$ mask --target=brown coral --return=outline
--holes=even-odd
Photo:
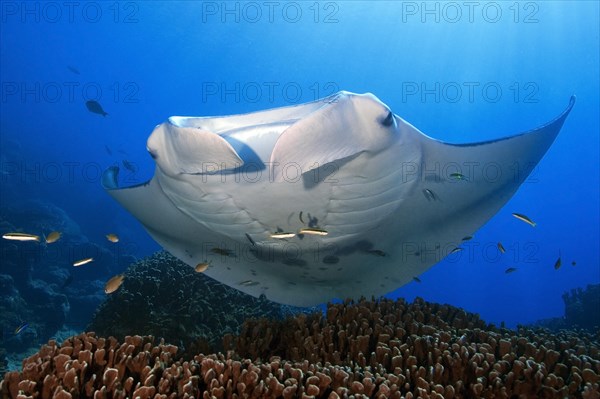
[[[283,322],[260,320],[247,321],[240,337],[226,337],[231,350],[225,355],[197,355],[189,361],[176,360],[177,347],[161,342],[155,345],[153,337],[129,336],[121,344],[113,338],[98,338],[91,332],[66,340],[60,347],[52,340],[37,353],[24,361],[22,372],[8,372],[1,384],[2,397],[106,397],[119,398],[190,397],[341,398],[353,396],[380,398],[468,398],[553,397],[599,398],[600,353],[597,340],[589,335],[564,332],[554,335],[547,332],[522,329],[518,331],[496,330],[486,325],[476,316],[446,305],[433,305],[417,299],[413,304],[383,300],[379,302],[362,301],[329,306],[326,315],[301,315]]]

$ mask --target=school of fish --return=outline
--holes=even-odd
[[[62,233],[58,231],[52,231],[46,235],[42,235],[43,241],[39,235],[21,232],[7,232],[2,235],[3,239],[15,241],[42,243],[46,245],[55,243],[61,239]],[[304,235],[326,236],[328,232],[317,227],[307,227],[294,232],[276,231],[269,236],[273,239],[286,239]],[[105,284],[104,290],[105,294],[109,295],[117,291],[121,286],[126,278],[126,274],[122,273],[111,277]],[[511,213],[515,218],[533,227],[538,225],[529,217],[520,213]],[[78,267],[94,262],[94,257],[89,257],[74,261],[72,265]],[[199,273],[205,272],[210,266],[210,262],[202,262],[195,266],[195,271]],[[423,193],[425,197],[428,201],[436,201],[438,197],[432,190],[426,189]],[[230,250],[219,248],[212,248],[212,252],[218,254],[226,256],[235,256]],[[22,322],[14,331],[14,335],[18,335],[29,326],[28,322]],[[113,233],[108,233],[105,237],[110,243],[119,243],[119,237]],[[559,270],[562,264],[562,255],[559,249],[559,255],[554,264],[554,269]],[[469,181],[466,177],[459,173],[454,173],[450,176],[456,180]],[[506,250],[502,243],[498,242],[496,246],[500,254],[505,254]],[[515,267],[509,267],[505,269],[505,274],[510,274],[519,270]],[[255,281],[249,280],[240,282],[240,285],[247,285],[258,284]],[[460,246],[452,249],[448,254],[453,254],[463,250]],[[463,243],[472,240],[474,236],[467,236],[462,239]],[[421,283],[422,279],[415,275],[412,280],[416,283]],[[387,255],[381,251],[374,250],[375,254],[379,256]],[[300,221],[305,224],[302,210],[299,214]],[[577,265],[574,259],[570,264],[573,266]],[[249,241],[253,244],[253,239],[247,235]]]

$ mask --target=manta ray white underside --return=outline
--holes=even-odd
[[[442,259],[460,244],[463,237],[471,235],[495,214],[511,197],[552,144],[574,103],[574,96],[565,111],[553,121],[529,132],[488,142],[455,145],[433,140],[396,115],[373,95],[341,92],[329,97],[305,104],[239,115],[216,117],[173,117],[156,127],[146,145],[157,165],[154,178],[139,186],[118,188],[116,167],[109,168],[102,178],[108,192],[141,222],[152,237],[168,251],[191,266],[208,263],[205,273],[216,280],[254,296],[265,295],[269,300],[292,305],[313,305],[335,298],[382,295],[404,285]]]

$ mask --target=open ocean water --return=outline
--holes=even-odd
[[[310,102],[343,90],[358,93],[373,93],[397,115],[434,139],[459,144],[492,140],[531,130],[552,120],[566,108],[573,94],[577,100],[558,137],[513,197],[454,254],[439,256],[439,262],[406,285],[391,288],[385,297],[448,304],[479,314],[484,321],[511,328],[565,315],[565,294],[600,284],[600,186],[599,3],[594,1],[452,2],[368,1],[195,2],[191,1],[91,1],[77,2],[1,1],[0,42],[1,109],[0,118],[0,233],[38,234],[40,243],[2,239],[0,258],[1,355],[11,359],[11,369],[51,337],[62,339],[85,330],[99,305],[106,300],[105,283],[135,262],[161,249],[136,219],[106,193],[100,176],[110,166],[119,166],[121,186],[142,184],[154,176],[155,165],[145,143],[155,126],[171,116],[210,116],[238,114]],[[472,165],[474,171],[496,179],[494,165]],[[600,308],[597,302],[584,317],[598,321]],[[511,215],[521,213],[535,222],[535,228]],[[431,172],[448,175],[448,165],[439,164]],[[90,264],[73,268],[73,262],[94,257]],[[377,269],[365,263],[364,274],[377,273]],[[53,230],[61,234],[54,243],[50,235]]]

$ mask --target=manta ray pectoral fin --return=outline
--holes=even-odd
[[[170,120],[157,126],[147,141],[147,149],[159,167],[165,174],[174,177],[180,174],[200,174],[213,173],[224,170],[234,169],[243,165],[243,161],[230,144],[219,135],[209,131],[191,127],[179,126]]]
[[[142,184],[120,188],[117,181],[118,167],[113,166],[104,171],[102,178],[102,183],[108,194],[120,204],[144,225],[149,234],[162,246],[181,259],[188,260],[184,249],[197,247],[197,243],[191,242],[196,237],[202,236],[206,237],[207,231],[200,225],[179,210],[165,194],[156,177]]]
[[[373,96],[369,94],[359,96],[345,92],[340,92],[334,97],[327,104],[294,123],[281,134],[274,146],[270,159],[270,165],[274,181],[282,181],[286,179],[286,169],[293,167],[295,176],[298,170],[303,174],[331,162],[349,157],[365,151],[377,152],[386,147],[394,138],[395,117],[387,107]]]
[[[556,138],[575,102],[575,96],[572,96],[566,109],[555,119],[535,129],[516,135],[484,142],[465,144],[448,144],[425,137],[423,148],[423,159],[432,169],[441,171],[443,178],[447,178],[453,167],[459,167],[472,166],[473,172],[478,170],[484,173],[481,177],[489,184],[506,181],[506,184],[513,186],[515,190],[528,176],[547,151]],[[497,169],[498,176],[492,175],[492,168]],[[486,177],[485,168],[491,169]],[[507,173],[513,169],[514,173]]]
[[[406,213],[404,223],[413,223],[423,231],[424,241],[446,242],[460,242],[460,238],[472,234],[493,216],[512,196],[533,170],[552,144],[564,123],[575,102],[575,97],[572,97],[568,106],[563,113],[549,123],[524,133],[492,141],[468,144],[447,144],[422,135],[421,138],[423,155],[422,162],[416,169],[420,168],[419,179],[419,186],[409,208],[420,212]],[[466,180],[458,182],[450,177],[457,173],[465,176]],[[428,194],[434,194],[435,201],[428,198]],[[414,214],[420,215],[418,219],[412,220]]]

